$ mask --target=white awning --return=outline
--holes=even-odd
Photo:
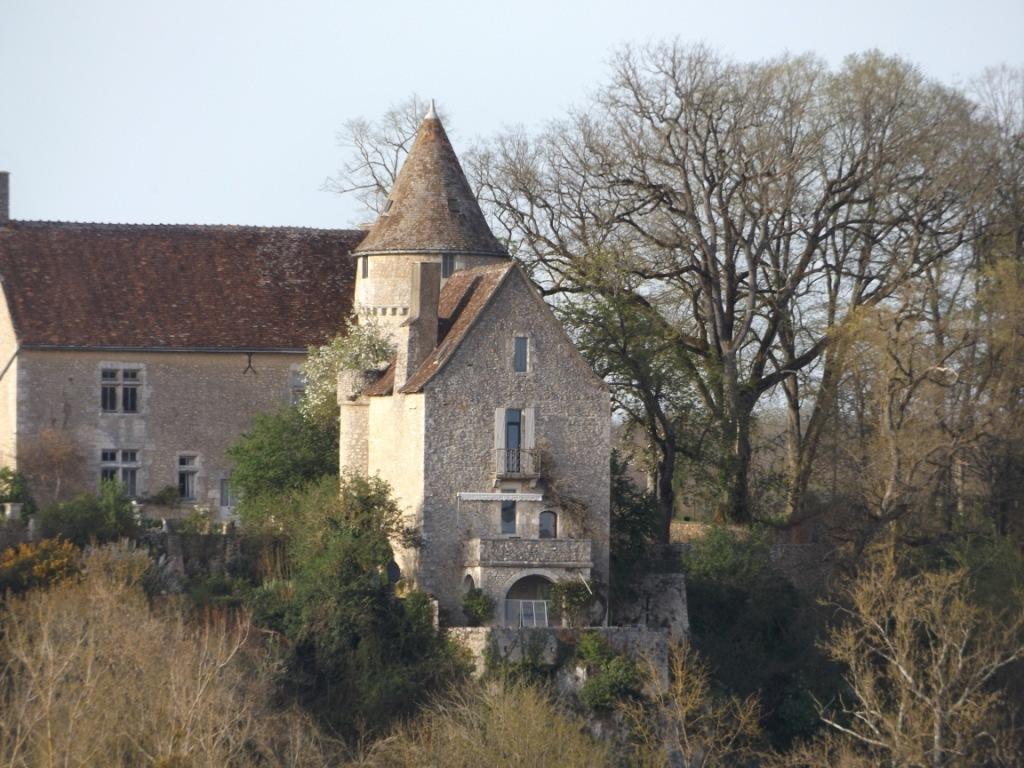
[[[543,494],[539,493],[502,493],[498,492],[492,493],[460,492],[457,495],[458,499],[466,501],[529,501],[538,502],[543,501]]]

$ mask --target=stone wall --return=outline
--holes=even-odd
[[[683,640],[689,633],[689,623],[685,576],[680,573],[654,573],[645,575],[636,588],[635,593],[632,600],[623,600],[613,605],[611,620],[617,625],[635,626],[666,631],[672,640]]]
[[[162,353],[22,350],[19,354],[17,440],[20,453],[44,427],[70,434],[78,453],[80,471],[65,484],[65,493],[98,490],[102,449],[138,450],[138,495],[143,498],[167,486],[178,487],[179,454],[195,454],[197,502],[219,509],[221,480],[230,474],[225,451],[249,425],[255,414],[280,408],[290,403],[293,370],[305,360],[303,354],[257,353],[250,358],[244,353]],[[140,369],[139,413],[103,413],[100,404],[101,369],[108,368],[136,368]]]
[[[19,362],[18,357],[18,343],[8,308],[4,292],[0,289],[0,465],[11,467],[17,467],[16,436],[18,431],[17,408],[17,386]]]
[[[638,628],[619,627],[565,628],[512,628],[454,627],[446,630],[450,636],[470,651],[477,676],[484,673],[488,655],[495,661],[514,663],[526,661],[554,668],[565,664],[571,660],[573,650],[581,635],[591,633],[597,634],[604,638],[613,650],[650,664],[661,674],[667,675],[669,642],[668,632]]]
[[[769,531],[770,558],[776,569],[800,590],[815,593],[824,591],[835,569],[840,553],[836,547],[825,542],[809,543],[792,542],[793,535],[789,530]],[[671,540],[683,552],[690,543],[703,537],[713,526],[707,523],[692,521],[674,521],[671,525]],[[750,529],[740,526],[725,526],[741,539],[750,535]]]
[[[580,575],[607,582],[610,474],[610,408],[607,390],[578,354],[558,321],[519,271],[514,268],[446,366],[426,385],[424,541],[420,564],[424,588],[436,594],[451,616],[459,615],[460,586],[465,573],[460,567],[464,540],[501,536],[499,501],[457,503],[457,493],[503,490],[544,493],[546,501],[517,503],[519,534],[525,538],[536,538],[540,511],[558,508],[558,537],[592,540],[593,575],[586,569]],[[558,507],[550,481],[513,480],[495,483],[495,411],[507,408],[534,408],[536,445],[549,457],[548,472],[562,498],[574,497],[587,511],[578,519]],[[513,372],[514,336],[529,337],[529,370],[523,374]],[[493,594],[495,601],[506,595]]]
[[[401,253],[360,256],[356,259],[356,281],[354,306],[360,318],[373,320],[387,329],[394,329],[408,319],[411,301],[410,269],[413,264],[419,262],[440,263],[443,257],[438,253],[403,254]],[[507,261],[505,257],[455,255],[455,269],[460,270]],[[362,277],[363,262],[368,258],[367,279]]]

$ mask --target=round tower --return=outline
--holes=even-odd
[[[413,145],[398,174],[384,210],[354,253],[356,257],[355,309],[360,321],[373,320],[386,327],[397,327],[408,319],[412,302],[411,268],[417,262],[440,263],[441,283],[455,271],[510,259],[507,250],[494,236],[486,222],[432,102],[419,128]]]

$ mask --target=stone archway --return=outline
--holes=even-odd
[[[540,574],[529,574],[515,581],[507,590],[504,602],[504,615],[506,624],[512,626],[538,626],[545,627],[549,625],[548,612],[548,595],[554,580]]]

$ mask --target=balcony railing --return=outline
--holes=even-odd
[[[485,537],[466,540],[464,544],[464,564],[469,567],[482,566],[525,567],[558,567],[589,568],[592,564],[592,543],[590,539],[529,539],[505,537]]]
[[[506,599],[505,604],[505,625],[513,627],[548,627],[548,602],[544,600],[520,600]]]
[[[535,477],[538,473],[535,452],[531,449],[495,449],[495,472],[500,477]]]

